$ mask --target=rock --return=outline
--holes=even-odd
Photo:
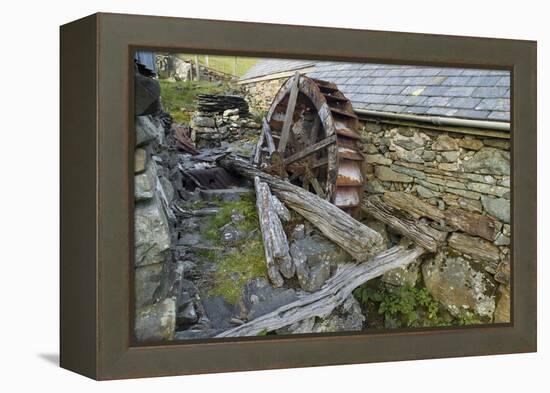
[[[236,116],[238,120],[239,116],[239,109],[237,108],[233,108],[235,109],[228,109],[223,112],[223,117],[226,118],[227,118],[231,117]]]
[[[370,194],[383,194],[386,190],[380,181],[381,180],[375,179],[371,179],[373,180],[369,180],[365,186],[365,191]]]
[[[244,319],[251,320],[271,312],[278,308],[295,301],[299,298],[294,289],[277,288],[273,288],[269,282],[264,278],[258,277],[248,281],[243,289],[243,293],[241,307],[241,314]]]
[[[445,163],[453,163],[457,161],[459,157],[460,153],[459,151],[443,151],[442,153],[441,151],[442,162]]]
[[[294,248],[295,251],[305,255],[308,263],[311,266],[323,261],[328,261],[331,265],[335,265],[351,261],[351,256],[335,244],[323,237],[314,233],[302,239],[294,240],[291,244],[291,248]]]
[[[468,310],[473,311],[480,316],[490,320],[495,309],[495,285],[485,273],[474,270],[468,261],[459,256],[455,256],[444,250],[438,253],[431,259],[425,261],[422,266],[422,274],[426,287],[433,297],[446,307],[452,315],[457,316]]]
[[[212,328],[217,329],[226,329],[232,326],[231,320],[235,314],[235,307],[231,304],[225,301],[225,299],[221,296],[217,296],[213,297],[210,297],[202,300],[202,305],[206,314],[209,319],[211,323]]]
[[[159,287],[163,271],[163,263],[157,263],[155,264],[138,267],[134,271],[135,305],[137,309],[147,305],[154,303],[157,299],[154,298],[155,291]]]
[[[502,198],[495,198],[483,195],[481,199],[482,204],[487,213],[505,223],[510,224],[510,201],[506,199]]]
[[[388,167],[384,166],[379,166],[375,167],[375,176],[382,181],[394,182],[398,182],[411,183],[414,179],[410,176],[406,175],[396,172]]]
[[[510,323],[511,319],[510,318],[510,292],[509,287],[504,285],[500,285],[499,290],[500,295],[494,314],[494,323]]]
[[[407,286],[414,287],[416,284],[420,275],[419,262],[414,262],[404,267],[399,267],[388,271],[383,275],[381,279],[384,283],[389,284],[395,286]]]
[[[433,151],[429,150],[425,150],[422,155],[423,160],[429,162],[434,161],[436,158],[436,153]]]
[[[499,264],[497,268],[494,276],[495,280],[496,281],[502,284],[509,284],[510,282],[510,263],[509,259],[505,259]]]
[[[368,154],[375,154],[379,152],[377,147],[373,144],[371,143],[366,143],[364,147],[364,151]]]
[[[153,199],[144,203],[137,204],[135,208],[135,223],[134,228],[135,232],[135,265],[140,266],[163,262],[164,260],[164,251],[168,250],[170,246],[170,237],[167,219],[162,206],[158,198],[154,197]]]
[[[187,304],[180,308],[177,313],[176,320],[178,326],[184,325],[188,325],[197,322],[198,318],[197,312],[196,312],[194,304],[192,302],[188,302]]]
[[[420,185],[416,185],[418,186],[415,186],[416,191],[419,196],[419,197],[427,199],[432,198],[438,197],[439,195],[439,193],[434,192],[431,190],[427,188]]]
[[[159,108],[159,101],[161,90],[159,81],[153,78],[146,77],[135,72],[134,77],[134,113],[140,116],[142,115],[153,114],[157,112]]]
[[[392,160],[389,159],[380,154],[369,154],[365,155],[365,161],[368,163],[382,165],[391,165],[392,161]]]
[[[159,176],[158,178],[163,193],[166,198],[167,203],[169,204],[173,201],[175,196],[175,192],[174,187],[173,187],[171,182],[163,176]]]
[[[510,161],[508,152],[494,148],[485,147],[480,150],[469,160],[462,163],[464,171],[487,174],[510,175]]]
[[[181,235],[182,236],[178,239],[178,243],[179,245],[188,246],[195,246],[199,244],[202,240],[202,236],[198,233],[194,232],[188,232]]]
[[[135,176],[134,181],[134,197],[136,202],[148,200],[153,198],[154,196],[156,182],[156,178],[153,177],[151,170],[147,170],[146,172]]]
[[[449,246],[462,253],[470,256],[476,260],[491,262],[497,263],[500,260],[499,249],[491,243],[481,238],[467,235],[459,232],[454,232],[448,240]]]
[[[147,151],[141,148],[137,148],[135,151],[134,164],[134,173],[137,174],[144,172],[146,168],[147,162]]]
[[[138,341],[164,341],[173,339],[175,331],[175,324],[176,316],[174,299],[168,298],[161,302],[155,304],[142,307],[136,310],[135,327],[135,336]]]
[[[422,179],[426,179],[426,174],[422,171],[407,167],[398,165],[392,164],[391,169],[402,174],[404,174],[415,178]]]
[[[440,134],[437,138],[432,144],[432,149],[438,151],[455,151],[459,149],[459,147],[457,141],[453,138],[445,134]]]
[[[475,191],[484,194],[494,195],[500,197],[501,197],[510,192],[510,188],[481,183],[471,182],[467,184],[467,189]]]
[[[230,218],[232,223],[236,223],[234,224],[241,222],[245,219],[245,216],[237,210],[235,209],[234,208],[231,212]]]
[[[508,237],[501,233],[498,233],[494,243],[497,246],[503,246],[510,245],[510,237]]]
[[[214,118],[206,116],[196,116],[192,118],[191,127],[211,128],[215,128],[216,124]]]
[[[295,226],[292,231],[292,239],[295,240],[299,240],[304,239],[305,235],[305,225],[303,224],[299,224]]]
[[[230,245],[234,245],[246,237],[246,233],[229,223],[220,228],[221,238],[222,242]]]
[[[459,164],[457,163],[441,163],[437,165],[438,169],[445,171],[454,172],[455,172],[459,170]]]
[[[458,141],[459,146],[465,149],[471,150],[475,150],[475,151],[479,150],[484,147],[484,146],[483,142],[478,139],[471,138],[466,136]]]
[[[494,147],[495,148],[505,150],[509,150],[510,148],[510,142],[509,140],[497,139],[484,139],[483,142],[486,146]]]
[[[161,124],[154,121],[151,116],[135,116],[135,124],[136,138],[135,142],[136,146],[141,146],[153,141],[156,140],[160,143],[162,143],[164,139],[164,129]]]
[[[403,148],[407,150],[414,150],[424,146],[427,141],[418,134],[415,134],[411,137],[399,137],[394,139],[390,141],[390,148],[391,144],[396,145]]]

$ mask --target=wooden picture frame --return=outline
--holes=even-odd
[[[482,355],[529,352],[536,351],[537,325],[536,282],[536,42],[528,41],[310,27],[99,13],[61,26],[61,266],[61,335],[60,362],[62,367],[97,380],[189,374]],[[132,313],[131,284],[133,237],[133,172],[132,55],[136,48],[147,50],[176,50],[200,53],[258,56],[504,69],[512,72],[511,142],[512,163],[512,320],[510,324],[459,328],[403,329],[364,334],[360,333],[270,337],[254,337],[169,343],[161,345],[138,345],[131,340]]]

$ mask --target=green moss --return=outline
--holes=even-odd
[[[244,220],[235,224],[235,227],[245,232],[249,232],[259,228],[258,219],[254,197],[251,195],[242,195],[241,200],[237,201],[223,202],[219,201],[214,203],[221,209],[218,213],[209,217],[204,230],[204,236],[215,243],[220,243],[220,228],[231,221],[231,215],[233,211],[237,211],[244,216]]]
[[[192,112],[196,109],[196,96],[200,94],[212,94],[221,93],[227,90],[228,86],[223,84],[206,81],[175,81],[159,80],[161,88],[161,98],[163,109],[173,117],[175,123],[188,123]]]
[[[218,260],[218,269],[214,275],[214,279],[213,286],[209,293],[212,296],[222,296],[230,303],[234,304],[238,302],[241,296],[244,285],[251,279],[257,277],[267,277],[267,272],[263,244],[259,237],[255,239],[246,241],[238,249],[221,256]]]
[[[244,285],[251,279],[257,277],[267,277],[267,271],[263,245],[258,231],[256,237],[246,239],[237,244],[231,252],[221,254],[216,253],[203,256],[218,263],[218,268],[213,277],[212,286],[207,295],[214,296],[223,296],[229,303],[236,303],[240,298]],[[259,229],[258,219],[254,197],[244,195],[239,201],[223,202],[218,201],[216,205],[220,208],[220,212],[215,215],[209,217],[202,234],[216,244],[220,245],[220,228],[230,222],[232,212],[236,211],[243,215],[244,219],[238,223],[234,224],[236,228],[248,233]]]

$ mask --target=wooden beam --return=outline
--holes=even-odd
[[[323,233],[324,236],[338,245],[358,261],[366,260],[384,248],[383,239],[379,233],[359,222],[328,201],[282,179],[263,172],[241,159],[231,156],[222,156],[216,162],[229,171],[233,171],[252,180],[257,176],[270,186],[271,192],[275,194],[288,208],[292,209],[302,216]]]
[[[382,222],[387,225],[396,232],[406,237],[418,245],[432,252],[436,252],[440,246],[444,243],[447,236],[446,232],[439,231],[420,221],[403,211],[390,206],[377,198],[377,197],[363,199],[362,208],[363,211],[377,220]]]
[[[415,261],[423,254],[424,250],[419,247],[407,249],[401,246],[397,246],[376,255],[366,263],[355,264],[349,263],[340,266],[337,271],[323,286],[319,291],[308,295],[303,295],[297,300],[249,322],[218,334],[216,338],[229,337],[256,336],[261,332],[267,332],[276,330],[312,317],[324,318],[328,316],[334,309],[340,305],[352,294],[353,290],[370,280],[380,276],[392,269],[405,266]]]
[[[298,94],[299,90],[298,86],[300,77],[300,73],[297,71],[294,75],[294,79],[292,85],[289,97],[284,120],[283,127],[281,132],[281,136],[277,150],[282,154],[284,153],[289,138],[290,130],[293,120],[293,116]]]
[[[336,142],[338,136],[332,135],[316,143],[308,146],[302,150],[284,159],[285,166],[305,158],[312,154],[313,154],[322,149]]]

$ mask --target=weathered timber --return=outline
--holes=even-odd
[[[337,135],[332,135],[326,138],[325,138],[318,142],[308,146],[302,150],[288,157],[284,160],[285,165],[288,165],[305,158],[330,145],[336,143]]]
[[[255,149],[252,162],[254,165],[258,165],[260,162],[261,155],[262,151],[262,146],[264,142],[265,138],[265,133],[264,129],[262,129],[259,136]]]
[[[352,256],[356,261],[364,261],[383,250],[383,238],[379,233],[359,222],[334,205],[312,193],[279,178],[265,173],[244,161],[231,156],[225,156],[218,159],[218,164],[228,170],[233,171],[252,180],[257,176],[269,185],[273,193],[288,207],[294,210],[319,229],[324,236],[338,245]]]
[[[472,257],[477,260],[481,260],[496,263],[498,263],[500,259],[500,255],[498,247],[487,241],[479,238],[460,233],[453,233],[448,240],[449,246],[458,251]]]
[[[281,220],[286,222],[290,221],[291,217],[291,215],[289,211],[284,204],[280,201],[276,195],[271,195],[272,201],[273,206],[278,215]]]
[[[266,119],[267,118],[263,117],[262,122],[262,131],[264,134],[265,142],[266,144],[270,155],[276,150],[273,138],[269,124]]]
[[[406,237],[418,245],[429,251],[434,252],[443,244],[447,236],[447,233],[435,229],[424,223],[417,220],[406,212],[395,208],[383,202],[378,197],[364,198],[362,205],[362,210],[371,216],[387,225],[395,231]]]
[[[387,192],[383,195],[383,199],[389,206],[411,213],[415,218],[426,217],[438,222],[443,222],[452,227],[475,236],[478,236],[488,240],[493,241],[503,225],[491,217],[481,215],[456,208],[449,208],[446,210],[441,210],[436,207],[431,205],[412,195],[402,192]]]
[[[350,296],[353,290],[368,281],[379,276],[392,269],[408,265],[422,255],[424,249],[417,247],[410,249],[406,249],[402,246],[397,246],[377,254],[367,262],[358,264],[350,263],[341,265],[335,274],[323,286],[319,291],[308,295],[303,295],[297,300],[249,322],[223,332],[215,337],[227,337],[254,336],[262,332],[275,330],[312,317],[318,317],[322,318],[327,316]]]
[[[280,153],[284,153],[287,144],[289,139],[291,126],[293,121],[294,111],[299,91],[298,85],[300,77],[300,73],[297,71],[294,76],[293,82],[289,97],[284,120],[283,127],[281,133],[281,137],[279,141],[278,150]]]
[[[254,180],[256,193],[256,202],[263,241],[268,273],[269,278],[275,287],[280,287],[285,282],[282,276],[289,278],[293,276],[295,272],[294,265],[290,256],[288,242],[279,217],[273,205],[272,196],[266,183],[262,182],[257,176]]]

